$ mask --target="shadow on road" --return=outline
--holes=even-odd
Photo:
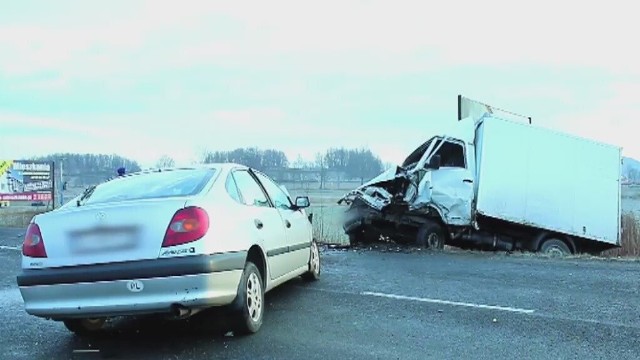
[[[302,281],[296,279],[273,290],[265,296],[265,313],[263,325],[259,332],[251,336],[237,337],[228,333],[228,318],[222,309],[209,309],[199,313],[186,320],[170,320],[157,316],[116,319],[108,324],[104,332],[98,335],[84,338],[68,333],[66,343],[59,347],[60,353],[52,354],[52,358],[69,358],[71,352],[72,359],[144,359],[207,358],[212,355],[224,353],[230,344],[238,342],[245,343],[268,341],[270,328],[278,325],[270,323],[272,311],[282,311],[281,304],[294,301],[301,289],[297,288]]]

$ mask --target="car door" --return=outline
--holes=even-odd
[[[288,247],[288,258],[290,262],[291,271],[307,264],[309,260],[310,250],[310,246],[312,238],[312,226],[304,210],[302,209],[295,209],[288,195],[276,182],[266,175],[257,171],[252,171],[263,186],[276,208],[280,213],[284,224]]]
[[[248,218],[249,222],[246,226],[251,226],[254,230],[257,238],[262,241],[264,248],[267,253],[267,265],[269,268],[270,279],[275,279],[282,276],[288,272],[290,267],[287,257],[288,245],[286,241],[286,235],[283,221],[279,212],[273,205],[267,195],[251,173],[246,169],[235,170],[231,173],[237,187],[241,203],[247,206]]]

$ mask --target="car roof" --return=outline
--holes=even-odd
[[[180,166],[157,168],[150,168],[128,173],[125,173],[123,177],[126,177],[134,175],[140,175],[152,173],[165,171],[186,170],[190,170],[213,169],[218,170],[222,172],[227,172],[234,168],[241,168],[245,169],[250,168],[244,165],[235,163],[228,162],[226,163],[218,163],[196,164],[185,166]]]

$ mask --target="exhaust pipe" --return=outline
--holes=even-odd
[[[175,318],[179,319],[183,319],[188,317],[192,315],[192,311],[191,309],[179,304],[173,304],[171,307],[171,313]]]
[[[514,244],[513,240],[507,237],[491,234],[481,234],[475,233],[473,234],[463,234],[460,238],[466,241],[475,243],[477,245],[485,245],[490,247],[496,250],[503,250],[510,251],[514,250]]]

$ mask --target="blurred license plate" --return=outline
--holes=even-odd
[[[105,232],[85,233],[78,237],[72,242],[73,246],[73,251],[76,253],[90,253],[109,252],[125,250],[135,247],[135,233],[119,231],[111,231]]]

